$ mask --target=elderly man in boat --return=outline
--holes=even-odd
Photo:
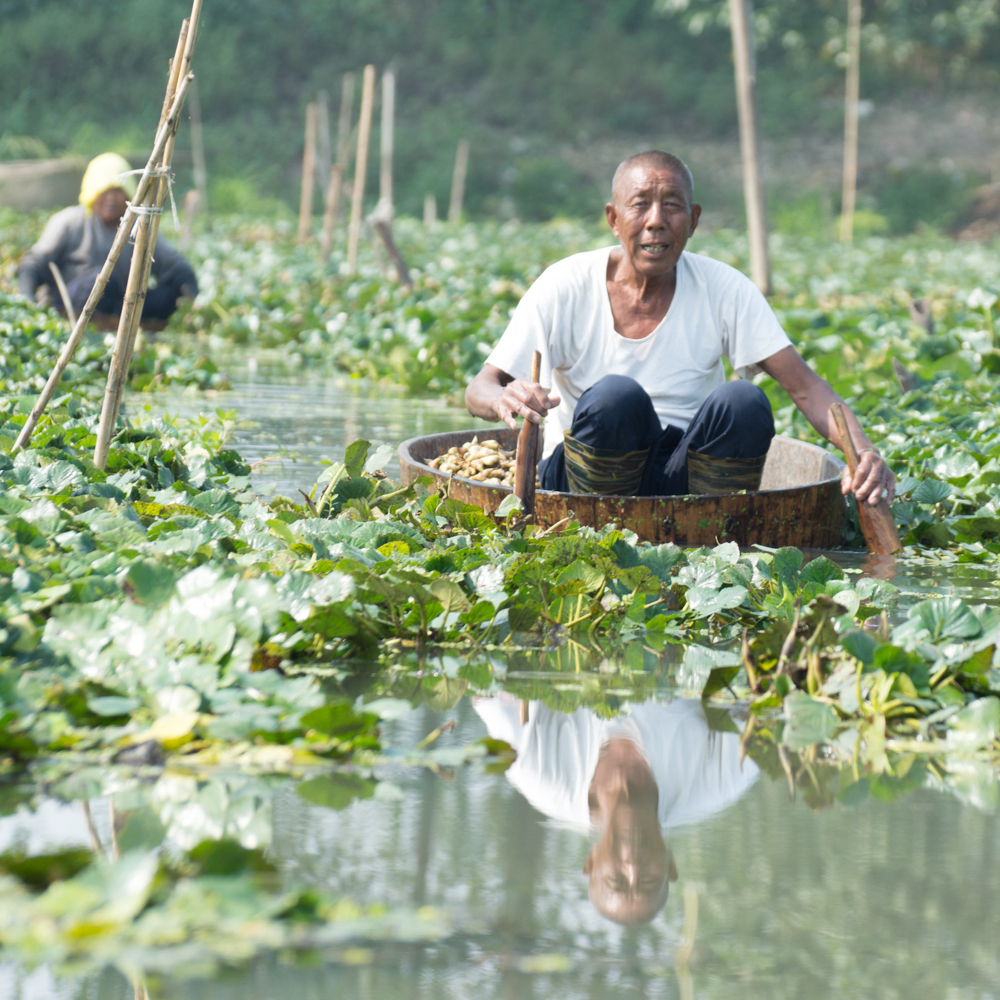
[[[56,265],[66,283],[70,303],[77,314],[81,313],[113,243],[119,222],[137,185],[127,160],[115,153],[104,153],[91,161],[83,177],[78,205],[60,211],[50,219],[37,243],[24,256],[17,267],[21,294],[35,300],[44,286],[54,285],[51,263]],[[198,290],[195,273],[183,256],[160,235],[157,240],[151,273],[156,283],[147,290],[142,316],[144,320],[165,320],[173,313],[181,296],[193,298]],[[116,264],[96,311],[112,315],[120,314],[124,299],[133,245],[127,243]],[[60,295],[49,291],[46,298],[65,308]]]
[[[538,473],[542,489],[581,493],[658,496],[757,489],[774,429],[771,407],[765,393],[750,380],[761,371],[777,380],[822,437],[842,448],[830,406],[840,400],[828,383],[812,371],[793,347],[763,295],[743,274],[723,262],[684,250],[698,223],[702,207],[694,202],[692,173],[679,158],[659,150],[628,157],[617,169],[605,215],[620,245],[573,255],[548,267],[522,298],[507,329],[466,392],[466,403],[472,415],[516,427],[517,415],[536,423],[544,420],[544,447]],[[861,459],[853,479],[845,468],[842,490],[871,505],[894,495],[895,478],[846,406],[847,424]],[[540,383],[530,381],[530,363],[536,349],[542,358]],[[726,381],[722,358],[727,358],[739,379]]]

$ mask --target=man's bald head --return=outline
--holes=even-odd
[[[612,200],[618,205],[624,194],[625,182],[634,169],[650,168],[668,170],[680,179],[689,203],[693,202],[694,187],[693,176],[686,164],[678,156],[659,150],[650,150],[630,156],[619,164],[614,175],[612,189]]]

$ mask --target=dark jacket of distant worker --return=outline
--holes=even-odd
[[[105,153],[90,161],[83,179],[78,205],[60,211],[49,220],[39,240],[22,259],[18,268],[20,292],[35,300],[42,285],[52,288],[49,298],[57,308],[62,308],[61,297],[56,293],[50,262],[58,266],[68,287],[71,304],[78,314],[82,311],[114,241],[119,221],[126,210],[126,199],[134,195],[136,183],[127,160],[115,153]],[[184,257],[160,235],[156,244],[151,273],[155,280],[147,292],[142,319],[166,319],[174,312],[179,296],[195,297],[198,289],[195,273]],[[97,307],[96,312],[117,315],[121,313],[133,248],[130,241],[124,247]]]
[[[823,438],[842,446],[829,406],[840,400],[831,387],[808,366],[789,341],[764,296],[742,273],[722,262],[684,250],[698,223],[702,207],[694,202],[692,173],[679,158],[658,150],[629,157],[617,168],[606,216],[619,245],[574,255],[549,267],[523,296],[506,331],[465,393],[472,415],[516,427],[516,416],[545,425],[543,455],[537,471],[541,488],[565,492],[648,496],[731,492],[759,488],[763,462],[775,431],[769,398],[751,379],[762,371],[776,380]],[[841,489],[872,505],[894,494],[895,478],[845,405],[848,428],[861,458],[853,478],[845,469]],[[535,349],[542,355],[540,384],[530,380],[531,357]],[[724,357],[740,378],[725,380]]]

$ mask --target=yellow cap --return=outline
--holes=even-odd
[[[83,177],[79,199],[80,204],[84,205],[89,213],[98,197],[106,191],[113,188],[122,188],[130,199],[134,196],[137,184],[135,176],[121,177],[132,169],[128,161],[122,156],[116,153],[108,152],[95,157],[89,164]]]

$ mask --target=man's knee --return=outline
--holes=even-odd
[[[585,391],[579,399],[575,412],[592,411],[613,412],[617,410],[627,410],[650,405],[651,401],[647,393],[638,382],[627,376],[610,374],[605,376]]]
[[[662,430],[650,397],[638,382],[626,376],[608,375],[603,377],[581,395],[575,408],[571,433],[580,442],[594,447],[628,451],[651,447],[658,439]]]
[[[749,381],[741,379],[728,381],[713,391],[708,400],[711,405],[727,412],[736,423],[742,426],[773,435],[774,431],[774,419],[770,402],[763,390]]]

